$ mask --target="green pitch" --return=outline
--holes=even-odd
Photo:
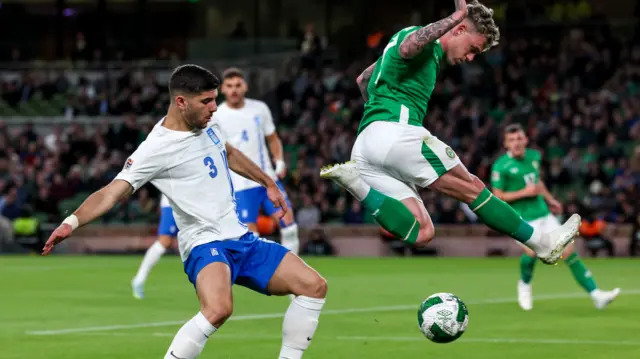
[[[539,267],[533,282],[536,299],[533,312],[521,312],[515,301],[516,282],[519,276],[517,259],[418,258],[406,259],[363,259],[330,258],[309,260],[329,281],[329,295],[319,328],[304,359],[403,358],[493,359],[498,358],[537,359],[547,357],[570,359],[640,358],[640,340],[637,335],[640,292],[637,260],[586,260],[603,288],[622,287],[622,295],[605,311],[595,311],[591,301],[574,282],[565,265]],[[139,302],[131,296],[129,282],[139,263],[140,257],[54,257],[0,257],[0,343],[2,358],[67,359],[161,358],[181,323],[194,315],[198,309],[196,298],[177,257],[165,257],[151,274],[146,292],[147,299]],[[235,299],[234,318],[209,340],[201,358],[258,359],[276,358],[280,347],[281,317],[288,305],[288,298],[263,297],[238,286],[234,291]],[[468,304],[470,320],[468,332],[452,344],[435,344],[422,337],[416,323],[416,311],[422,300],[434,292],[453,292]]]

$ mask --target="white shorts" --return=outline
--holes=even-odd
[[[372,187],[386,195],[399,200],[412,197],[421,200],[415,186],[426,188],[445,173],[461,163],[459,158],[452,149],[424,128],[395,122],[378,121],[369,125],[357,138],[352,150],[351,159],[355,161],[363,179]]]

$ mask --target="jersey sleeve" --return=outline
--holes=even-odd
[[[155,175],[163,169],[165,165],[166,158],[160,146],[155,146],[145,141],[138,148],[126,161],[124,167],[115,179],[123,180],[129,183],[133,188],[134,193],[145,184],[153,179]]]
[[[493,189],[504,190],[504,173],[503,168],[502,161],[498,160],[492,167],[491,176],[491,185]]]
[[[266,104],[262,103],[262,108],[263,117],[264,121],[262,122],[263,132],[265,136],[269,136],[275,133],[275,125],[273,119],[272,114],[269,108]]]

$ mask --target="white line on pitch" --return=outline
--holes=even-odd
[[[186,320],[180,320],[178,321],[148,322],[146,323],[80,327],[49,330],[27,331],[26,335],[55,335],[76,333],[133,329],[171,326],[183,324]],[[382,306],[376,307],[354,308],[327,310],[322,311],[322,316],[356,313],[390,312],[394,311],[417,310],[417,304],[412,305]],[[227,320],[239,321],[281,318],[285,315],[283,311],[278,313],[254,314],[233,316]],[[563,293],[534,296],[534,300],[544,300],[567,299],[587,297],[584,292],[578,293],[574,292],[572,293]],[[465,301],[469,305],[496,304],[511,303],[517,300],[511,297],[504,297],[502,298],[491,298],[483,300],[469,301]],[[640,294],[640,289],[622,290],[621,295],[635,295]]]
[[[579,345],[601,345],[624,346],[640,346],[640,341],[627,341],[623,340],[619,341],[592,340],[570,339],[543,339],[521,338],[462,338],[455,343],[482,343],[505,344],[546,344]],[[324,339],[328,339],[346,341],[412,341],[427,341],[426,338],[417,335],[404,337],[398,336],[353,336],[321,337]],[[239,340],[248,341],[277,340],[281,339],[281,336],[255,335],[239,335],[216,333],[211,340]],[[141,336],[174,337],[176,333],[143,333],[139,332],[133,333],[111,332],[91,332],[89,333],[76,333],[83,335],[108,336],[129,336],[136,335]]]
[[[466,338],[462,337],[455,343],[518,343],[541,344],[572,344],[613,345],[640,346],[640,341],[614,341],[592,340],[568,339],[542,339],[508,338]],[[373,336],[338,336],[336,340],[359,341],[423,341],[427,339],[418,336],[414,337],[395,337]]]

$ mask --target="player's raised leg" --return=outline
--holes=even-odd
[[[477,177],[469,173],[464,165],[460,164],[442,176],[429,187],[432,189],[441,192],[469,204],[471,210],[475,212],[484,223],[491,228],[515,239],[535,251],[538,257],[546,264],[555,264],[562,255],[564,250],[574,239],[577,235],[581,219],[579,215],[574,214],[558,229],[549,233],[541,233],[537,231],[506,203],[493,195]]]
[[[157,264],[176,238],[178,229],[173,216],[173,212],[168,202],[167,196],[162,195],[161,204],[161,213],[158,228],[158,238],[147,250],[136,275],[131,282],[133,296],[138,299],[144,299],[144,288],[147,278],[153,267]]]
[[[200,311],[190,320],[180,328],[169,347],[165,355],[164,359],[193,359],[199,356],[209,338],[231,315],[233,310],[232,297],[232,277],[229,264],[224,261],[209,262],[202,268],[205,256],[214,257],[210,249],[216,249],[207,245],[196,247],[185,264],[185,270],[193,283],[195,274],[195,285],[200,305]],[[220,259],[222,254],[215,252]],[[210,253],[205,253],[208,249]]]
[[[322,178],[330,179],[351,193],[357,200],[361,201],[363,205],[373,216],[376,221],[388,232],[410,244],[428,243],[433,238],[434,230],[430,219],[421,203],[417,200],[417,196],[412,196],[399,200],[368,184],[362,176],[357,161],[353,160],[345,163],[332,165],[322,168],[320,174]],[[388,182],[397,182],[393,186],[408,189],[407,185],[387,175]],[[410,189],[405,191],[410,192]]]
[[[283,259],[268,284],[268,291],[275,295],[295,295],[286,312],[283,322],[282,332],[283,338],[281,350],[279,355],[279,359],[300,359],[310,344],[317,328],[320,314],[324,304],[327,291],[327,282],[322,276],[296,255],[288,253]]]

